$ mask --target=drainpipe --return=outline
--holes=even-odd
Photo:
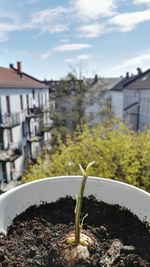
[[[137,90],[138,94],[138,101],[139,103],[137,109],[137,126],[136,129],[138,133],[140,126],[140,109],[141,101],[141,97],[140,90]]]

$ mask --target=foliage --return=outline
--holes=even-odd
[[[44,158],[39,158],[37,162],[34,166],[30,165],[22,180],[26,182],[37,179],[50,176],[69,175],[79,175],[78,166],[81,163],[84,168],[89,163],[87,162],[95,161],[94,167],[90,174],[90,175],[114,179],[128,183],[142,188],[150,192],[150,131],[145,131],[141,133],[137,133],[128,129],[121,123],[117,121],[107,122],[94,128],[90,129],[85,125],[81,127],[77,127],[76,131],[73,136],[67,136],[66,144],[62,144],[61,138],[58,138],[57,149],[51,154],[46,154]]]

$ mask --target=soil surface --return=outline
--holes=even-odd
[[[64,243],[62,241],[69,232],[74,230],[74,213],[75,201],[69,196],[54,203],[44,204],[39,207],[33,206],[17,217],[9,229],[7,237],[0,233],[0,267],[36,267],[40,266],[45,267],[66,267],[66,264],[61,256],[62,250],[66,248]],[[103,202],[99,202],[92,196],[88,198],[84,198],[82,211],[82,217],[88,213],[88,218],[87,216],[84,222],[83,232],[88,233],[95,237],[96,241],[96,246],[89,248],[90,252],[90,259],[84,261],[80,260],[75,266],[106,267],[150,267],[150,230],[146,224],[141,223],[138,218],[125,209],[117,205],[109,205]]]

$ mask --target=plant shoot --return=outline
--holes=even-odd
[[[76,199],[75,214],[75,241],[76,245],[80,244],[84,245],[84,241],[83,243],[81,239],[80,241],[81,232],[81,228],[82,230],[84,220],[88,215],[86,214],[81,221],[81,212],[83,197],[86,183],[88,176],[89,171],[92,166],[95,162],[94,160],[87,165],[85,171],[81,165],[79,165],[81,172],[83,176],[80,188],[80,191],[78,195],[76,195]]]

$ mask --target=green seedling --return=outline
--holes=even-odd
[[[76,203],[74,213],[75,211],[75,230],[71,231],[63,240],[63,243],[67,244],[67,247],[62,251],[61,255],[66,264],[66,267],[72,267],[77,266],[79,265],[75,265],[75,262],[78,262],[79,259],[88,260],[90,257],[90,252],[89,248],[91,247],[95,247],[96,245],[96,240],[94,236],[88,231],[86,231],[82,230],[85,218],[89,215],[87,213],[82,219],[81,216],[81,212],[84,193],[86,182],[88,178],[89,171],[92,166],[95,162],[93,161],[88,164],[85,171],[81,165],[79,165],[81,172],[83,176],[80,187],[80,190],[78,195],[76,195]]]
[[[85,171],[81,165],[79,165],[81,172],[83,176],[80,188],[80,191],[78,195],[76,195],[76,199],[75,214],[75,242],[77,245],[80,244],[80,240],[81,230],[83,226],[84,220],[88,215],[87,213],[81,220],[81,211],[83,199],[84,192],[86,183],[88,176],[89,171],[91,167],[92,167],[95,162],[94,160],[87,165]]]

